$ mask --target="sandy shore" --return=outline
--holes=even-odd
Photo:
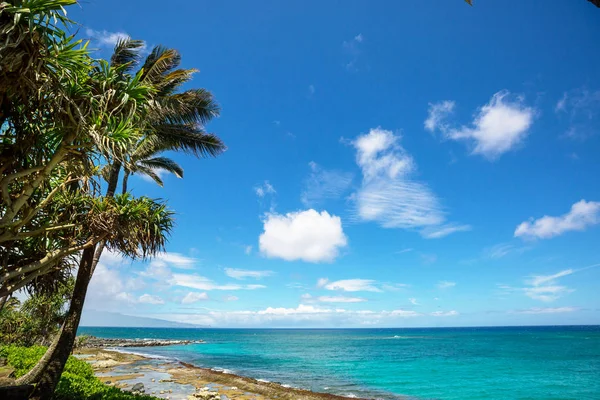
[[[168,360],[147,358],[139,355],[126,353],[111,350],[92,348],[82,348],[75,352],[76,357],[83,359],[91,364],[97,376],[105,383],[130,391],[137,384],[143,384],[145,394],[172,400],[179,399],[185,400],[198,398],[227,400],[228,399],[252,400],[274,399],[272,400],[291,399],[305,400],[330,399],[346,400],[349,398],[323,393],[318,393],[305,390],[286,387],[276,383],[259,381],[254,379],[194,366],[186,363]]]

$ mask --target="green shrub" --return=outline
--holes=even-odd
[[[86,362],[71,356],[68,360],[54,395],[54,399],[59,400],[156,400],[155,397],[144,395],[136,395],[104,384],[97,378],[94,375],[92,367]],[[23,347],[11,345],[7,346],[0,346],[0,357],[6,357],[8,365],[15,369],[15,374],[17,377],[21,376],[31,369],[43,355],[47,349],[43,346]]]

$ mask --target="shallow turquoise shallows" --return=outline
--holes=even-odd
[[[204,367],[229,370],[234,373],[312,390],[350,396],[391,399],[396,398],[433,399],[600,399],[600,326],[579,326],[575,327],[521,327],[485,328],[292,330],[109,328],[81,328],[79,333],[112,338],[204,339],[206,344],[135,349],[128,350],[176,359]]]

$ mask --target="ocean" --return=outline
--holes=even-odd
[[[446,328],[410,329],[190,329],[81,327],[78,333],[110,338],[203,339],[205,344],[161,347],[127,348],[128,351],[176,359],[200,366],[316,391],[355,397],[390,399],[583,399],[600,399],[600,326],[553,326],[545,327]]]

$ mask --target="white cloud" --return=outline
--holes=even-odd
[[[546,314],[565,313],[578,311],[578,308],[574,307],[558,307],[556,308],[533,308],[522,310],[517,310],[512,313],[520,314]]]
[[[527,247],[523,247],[517,246],[507,243],[501,243],[484,249],[483,254],[485,258],[494,259],[499,259],[511,254],[517,253],[518,254],[522,253],[527,250]]]
[[[252,245],[248,245],[244,247],[245,254],[250,255],[252,251],[253,247]]]
[[[340,280],[333,282],[326,283],[323,287],[329,290],[336,290],[350,292],[366,291],[373,292],[381,292],[383,291],[374,284],[377,283],[373,280],[363,279],[349,279],[345,280]]]
[[[546,302],[552,302],[569,293],[573,292],[573,289],[559,284],[556,280],[562,277],[570,275],[578,271],[571,269],[566,269],[554,274],[548,275],[533,275],[524,280],[527,286],[521,287],[514,287],[506,285],[497,285],[505,293],[518,292],[523,293],[527,296],[535,300]]]
[[[308,87],[309,98],[310,97],[314,95],[316,90],[314,85],[312,84],[311,83]]]
[[[268,182],[270,181],[265,180],[263,184],[260,185],[255,187],[254,190],[257,196],[261,198],[268,194],[273,194],[277,193],[273,186]]]
[[[138,301],[139,303],[148,304],[158,305],[159,304],[164,304],[164,300],[158,296],[154,295],[146,294],[144,294],[139,297]]]
[[[301,200],[305,206],[312,206],[320,204],[329,199],[338,199],[348,190],[352,182],[353,176],[351,173],[333,170],[324,170],[314,162],[310,162],[309,165],[311,170],[311,174],[306,180],[304,184],[304,189],[301,196]]]
[[[345,67],[348,71],[353,72],[359,71],[357,65],[359,60],[359,56],[361,52],[361,46],[364,41],[364,37],[362,34],[358,34],[351,40],[343,42],[342,46],[344,50],[350,57],[349,61],[346,62]]]
[[[409,298],[409,301],[414,305],[418,305],[416,306],[420,305],[417,300],[416,298]]]
[[[96,268],[88,288],[86,299],[86,308],[97,310],[114,310],[129,307],[135,304],[138,299],[129,290],[135,290],[137,286],[134,279],[129,279],[122,277],[118,268],[113,268],[103,263],[99,263]]]
[[[286,327],[329,326],[334,327],[357,326],[400,326],[413,320],[415,324],[424,324],[422,318],[432,318],[444,316],[455,316],[460,314],[456,311],[438,312],[426,314],[410,310],[398,309],[389,311],[355,310],[349,310],[331,307],[321,307],[317,305],[300,304],[296,307],[269,307],[256,311],[243,310],[237,311],[211,311],[201,314],[178,314],[168,315],[169,319],[214,326],[233,326],[246,327],[251,326],[274,327]]]
[[[431,239],[441,238],[449,235],[456,232],[462,232],[469,231],[473,228],[469,225],[447,224],[435,227],[425,228],[420,232],[424,238]]]
[[[448,125],[444,122],[447,118],[447,117],[453,113],[455,106],[455,102],[446,100],[436,103],[429,103],[428,117],[424,123],[425,129],[430,131],[441,130],[445,131],[449,129]]]
[[[456,286],[456,284],[455,282],[447,281],[440,281],[437,283],[437,287],[441,289],[451,288],[452,287]]]
[[[565,92],[556,104],[555,111],[560,115],[564,114],[568,116],[570,126],[562,137],[577,140],[585,140],[593,135],[597,134],[597,126],[600,104],[600,90],[590,90],[586,88],[580,88]]]
[[[520,237],[530,239],[545,239],[560,235],[569,231],[582,231],[591,226],[600,223],[600,202],[580,200],[580,201],[572,205],[571,210],[567,213],[557,217],[545,216],[536,220],[531,219],[518,225],[514,233],[514,237]]]
[[[193,269],[194,265],[199,261],[194,258],[185,256],[179,253],[164,252],[157,254],[154,258],[154,260],[161,261],[176,269],[187,269],[185,270]]]
[[[121,32],[111,32],[104,30],[98,31],[88,28],[86,31],[86,35],[91,39],[95,41],[102,47],[108,47],[112,48],[121,40],[126,39],[130,37],[127,33]]]
[[[208,278],[199,275],[181,274],[173,274],[172,278],[169,282],[170,284],[185,287],[193,288],[193,289],[209,291],[214,290],[252,290],[266,288],[264,285],[253,285],[227,284],[221,285],[216,283]]]
[[[454,108],[454,103],[448,101],[431,105],[429,117],[425,123],[426,128],[431,130],[438,129],[449,139],[467,141],[472,147],[472,153],[481,155],[489,159],[493,160],[521,144],[527,136],[534,119],[535,112],[533,108],[526,106],[521,98],[509,100],[510,93],[505,90],[494,94],[488,103],[479,108],[472,122],[472,127],[464,126],[457,128],[451,128],[444,121]]]
[[[460,314],[457,311],[453,310],[450,311],[445,312],[441,311],[437,311],[430,313],[431,316],[438,317],[443,317],[456,316]]]
[[[362,172],[363,178],[361,187],[353,196],[356,207],[356,216],[363,221],[375,221],[385,228],[422,229],[422,235],[426,238],[438,238],[454,232],[470,229],[465,225],[445,224],[445,214],[438,199],[427,185],[416,181],[411,178],[416,168],[413,158],[400,146],[400,136],[390,131],[379,128],[371,129],[369,133],[358,137],[352,144],[357,150],[356,161]]]
[[[318,301],[324,303],[351,303],[366,302],[367,300],[368,299],[357,297],[335,296],[321,296],[317,298]]]
[[[566,109],[568,97],[568,93],[566,92],[564,92],[562,97],[560,98],[555,107],[555,112],[559,112],[567,110]]]
[[[329,281],[327,278],[319,278],[317,282],[317,287],[320,288],[324,287]]]
[[[264,220],[264,231],[259,238],[259,246],[261,253],[270,258],[281,258],[288,261],[301,260],[308,262],[331,262],[339,255],[339,251],[347,245],[347,239],[343,231],[341,220],[338,216],[331,215],[326,211],[318,212],[313,209],[304,211],[288,213],[284,215],[273,213],[267,214]]]
[[[236,301],[240,299],[236,296],[230,295],[228,296],[226,296],[224,300],[229,302],[230,301]]]
[[[209,300],[209,295],[205,292],[200,293],[196,292],[190,292],[181,300],[182,304],[189,304],[201,301]]]
[[[248,270],[229,268],[225,268],[225,273],[226,275],[235,279],[242,280],[246,278],[253,278],[258,279],[269,276],[273,275],[274,273],[273,271],[265,270],[255,271],[257,270]]]
[[[527,282],[533,286],[539,286],[548,283],[553,282],[557,279],[565,276],[570,275],[575,272],[573,269],[566,269],[552,275],[535,275],[531,276]]]

